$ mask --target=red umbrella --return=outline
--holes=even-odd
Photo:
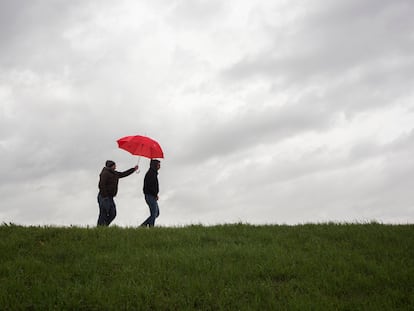
[[[164,158],[163,152],[159,144],[154,140],[148,137],[144,136],[137,135],[135,136],[128,136],[121,138],[117,140],[118,147],[127,151],[134,155],[138,155],[152,159],[155,158]]]

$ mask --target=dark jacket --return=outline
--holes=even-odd
[[[100,191],[99,192],[100,195],[105,198],[106,197],[115,197],[117,193],[118,189],[118,182],[119,178],[122,178],[128,176],[134,172],[136,170],[133,168],[126,170],[128,171],[121,172],[115,171],[109,168],[105,167],[104,167],[101,172],[100,174],[100,178],[98,186]]]
[[[159,191],[158,174],[157,168],[155,166],[151,166],[147,172],[144,178],[144,185],[143,190],[144,194],[149,194],[154,196],[158,196]]]

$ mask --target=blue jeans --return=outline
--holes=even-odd
[[[157,198],[155,196],[147,194],[145,194],[145,200],[149,207],[150,211],[150,216],[140,225],[147,227],[145,226],[153,227],[155,223],[155,219],[159,216],[159,207],[157,202]]]
[[[116,206],[113,197],[109,197],[103,198],[99,193],[97,198],[99,206],[99,215],[97,225],[100,226],[109,226],[109,224],[113,221],[116,216]]]

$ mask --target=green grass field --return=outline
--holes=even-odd
[[[95,228],[25,227],[5,224],[0,227],[0,310],[414,310],[414,225],[387,225],[371,223],[367,224],[312,224],[293,226],[255,226],[240,224],[207,227],[193,226],[178,228]]]

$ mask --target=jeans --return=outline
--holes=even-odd
[[[155,223],[155,219],[159,216],[159,207],[157,202],[157,198],[155,196],[147,194],[145,194],[145,200],[149,207],[150,211],[150,216],[140,225],[142,226],[146,226],[153,227]]]
[[[99,193],[97,198],[99,206],[99,215],[97,225],[100,226],[109,226],[109,224],[113,221],[116,216],[116,206],[113,197],[109,197],[103,198]]]

